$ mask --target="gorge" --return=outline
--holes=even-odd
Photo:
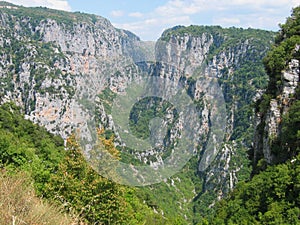
[[[198,118],[191,118],[192,130],[195,140],[191,155],[183,168],[161,182],[130,189],[132,199],[124,194],[131,213],[138,211],[139,206],[144,211],[140,217],[124,222],[122,216],[126,217],[126,209],[116,217],[116,221],[102,220],[100,215],[90,216],[87,212],[80,215],[86,223],[109,224],[158,224],[209,224],[240,223],[238,217],[231,219],[229,214],[222,218],[217,216],[215,221],[209,216],[222,214],[222,210],[220,200],[227,196],[239,183],[244,183],[259,174],[270,165],[287,162],[297,157],[299,146],[299,20],[299,7],[294,9],[292,16],[282,28],[280,34],[257,29],[225,28],[218,26],[177,26],[166,30],[157,42],[145,42],[131,32],[113,27],[108,20],[99,16],[82,13],[72,13],[39,7],[35,8],[28,8],[0,2],[0,104],[8,108],[7,113],[18,114],[20,110],[26,119],[45,128],[52,135],[57,135],[63,139],[63,145],[60,141],[59,148],[67,148],[70,138],[80,128],[81,141],[94,141],[96,130],[100,129],[103,143],[113,143],[120,161],[134,166],[145,165],[150,167],[163,166],[182,134],[179,117],[171,106],[156,98],[150,98],[136,103],[131,111],[130,132],[142,139],[149,136],[149,122],[158,116],[164,119],[157,122],[164,124],[166,137],[161,137],[156,133],[156,138],[162,140],[163,147],[136,152],[126,146],[117,127],[118,123],[114,119],[114,101],[125,92],[135,80],[141,80],[142,76],[157,77],[161,89],[165,90],[163,97],[171,95],[170,87],[174,84],[180,85],[190,98],[198,113]],[[68,212],[75,205],[84,204],[74,198],[67,198],[68,193],[61,194],[51,182],[57,178],[47,175],[36,191],[47,198],[46,190],[54,192],[53,196],[62,194]],[[0,167],[7,167],[15,158],[8,159],[3,157],[7,147],[0,145],[3,156]],[[209,99],[216,96],[214,92],[219,92],[221,105],[219,110]],[[31,161],[30,154],[24,157],[24,162],[16,164],[21,167]],[[211,129],[214,121],[221,124],[217,129]],[[5,129],[5,115],[1,120],[1,129]],[[51,167],[51,173],[59,174],[57,167]],[[213,147],[209,147],[210,137],[214,137]],[[261,222],[269,223],[265,217],[261,216]],[[16,106],[6,106],[13,101]],[[165,113],[168,117],[163,117],[160,113]],[[295,185],[295,193],[300,192]]]

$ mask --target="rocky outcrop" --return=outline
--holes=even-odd
[[[198,164],[193,169],[197,171],[202,184],[202,192],[193,194],[200,196],[204,193],[219,193],[214,197],[221,197],[234,187],[239,178],[239,174],[243,169],[243,160],[249,147],[241,134],[238,141],[233,136],[240,118],[245,119],[246,116],[241,116],[240,109],[251,103],[257,92],[252,82],[257,78],[266,79],[265,74],[251,74],[249,81],[245,74],[246,66],[250,61],[256,68],[269,47],[273,33],[255,30],[225,29],[218,27],[203,27],[181,28],[170,34],[165,33],[155,46],[155,53],[153,43],[144,43],[132,33],[114,28],[109,21],[101,17],[77,13],[70,13],[36,8],[31,10],[16,6],[16,8],[0,8],[0,85],[1,101],[14,101],[24,110],[27,118],[45,127],[54,134],[59,134],[65,139],[79,126],[84,137],[92,137],[89,122],[99,120],[108,129],[115,131],[115,124],[111,115],[111,104],[115,95],[122,94],[131,82],[141,78],[141,74],[165,79],[162,86],[166,87],[165,96],[172,92],[171,83],[175,81],[181,83],[199,111],[199,118],[191,118],[190,122],[194,122],[192,136],[196,138],[193,148],[193,155],[198,158]],[[138,161],[155,167],[163,163],[163,152],[151,150],[130,155]],[[176,139],[180,138],[180,130],[184,126],[179,122],[169,131],[167,139],[157,138],[171,145],[176,145]],[[287,87],[286,93],[292,92],[296,77],[290,72],[284,76]],[[174,117],[169,113],[166,124],[171,125]],[[104,103],[99,94],[106,89]],[[116,133],[118,145],[123,146],[117,133]],[[251,115],[247,116],[246,121],[251,121]],[[252,88],[242,89],[245,84]],[[192,197],[187,200],[184,195],[185,201],[192,202]],[[157,132],[157,137],[165,132]],[[274,110],[278,107],[274,104]],[[214,130],[212,124],[216,124]]]
[[[281,126],[283,117],[288,111],[291,105],[295,100],[296,89],[298,88],[299,84],[299,77],[300,73],[299,60],[293,59],[288,63],[288,67],[281,74],[281,78],[282,84],[280,92],[276,97],[271,99],[266,114],[262,115],[259,113],[256,114],[256,118],[257,122],[256,131],[254,138],[254,165],[256,165],[259,159],[263,159],[269,164],[275,163],[285,159],[278,159],[276,155],[272,150],[272,145],[279,137],[282,133],[282,126]],[[295,47],[295,51],[299,51],[299,47]]]
[[[45,127],[52,132],[60,135],[64,138],[68,137],[76,124],[85,122],[84,117],[88,115],[82,111],[77,100],[87,93],[91,95],[101,91],[108,81],[110,74],[116,72],[125,62],[145,60],[145,46],[138,37],[129,32],[114,28],[109,21],[99,16],[83,14],[75,14],[47,9],[35,8],[30,9],[16,6],[15,8],[3,8],[0,12],[0,43],[1,53],[0,57],[1,65],[0,70],[2,101],[13,100],[24,109],[27,118]],[[80,110],[75,114],[73,109]],[[88,98],[93,99],[95,95]]]
[[[208,143],[210,135],[213,115],[215,115],[216,121],[221,121],[218,116],[225,120],[225,124],[219,129],[222,139],[213,141],[214,145],[208,152],[206,148],[194,148],[195,154],[199,155],[199,161],[198,168],[201,179],[203,179],[202,194],[207,193],[213,194],[218,193],[216,197],[222,197],[235,186],[238,181],[241,174],[245,175],[250,173],[250,169],[247,165],[247,152],[251,146],[245,142],[251,142],[251,136],[247,137],[245,141],[244,137],[237,141],[231,137],[236,128],[234,124],[239,122],[241,115],[240,109],[246,107],[245,102],[250,105],[254,98],[261,93],[252,86],[251,90],[246,88],[248,93],[246,94],[239,90],[243,82],[248,83],[250,88],[253,81],[245,81],[246,77],[243,68],[248,62],[256,62],[262,59],[268,49],[269,45],[259,46],[255,44],[257,40],[252,37],[243,37],[238,41],[231,45],[227,44],[226,38],[213,35],[207,31],[195,36],[188,33],[188,31],[182,35],[174,34],[167,40],[163,37],[158,42],[156,46],[156,64],[138,65],[150,75],[157,76],[175,81],[184,83],[190,96],[194,99],[195,103],[201,105],[201,112],[200,127],[196,128],[198,137],[197,146],[202,146]],[[124,72],[120,71],[119,76],[111,76],[111,90],[121,93],[130,81],[129,76]],[[209,91],[214,92],[220,91],[223,98],[223,103],[226,104],[226,112],[222,114],[216,106],[208,99],[204,97]],[[140,161],[155,164],[155,162],[163,163],[160,157],[161,153],[151,151],[147,153],[139,154],[136,156]],[[169,137],[174,140],[179,136],[175,129],[171,134],[176,134]],[[253,114],[246,118],[250,128],[252,119]],[[215,86],[207,80],[215,80],[217,84],[222,84]],[[240,76],[240,81],[230,82]],[[105,117],[103,121],[110,121],[111,118]],[[199,200],[202,193],[197,193]],[[267,79],[265,74],[261,79]],[[248,132],[245,128],[244,134]],[[243,72],[238,72],[240,68]],[[271,39],[272,34],[269,34]]]

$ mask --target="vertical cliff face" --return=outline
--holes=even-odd
[[[12,100],[22,107],[29,119],[44,126],[52,132],[60,135],[65,138],[72,132],[75,124],[84,122],[84,115],[89,116],[82,112],[81,118],[74,115],[72,108],[78,108],[78,103],[75,97],[101,90],[106,85],[109,74],[122,65],[123,60],[138,60],[145,56],[144,46],[138,37],[128,32],[114,28],[109,21],[99,16],[76,13],[70,13],[40,8],[26,8],[19,6],[9,6],[2,4],[0,11],[0,28],[1,68],[0,72],[2,101]]]
[[[213,152],[214,158],[204,171],[201,163],[205,154],[205,149],[200,149],[199,166],[199,170],[204,181],[203,185],[202,194],[209,192],[218,193],[218,197],[222,197],[227,192],[234,187],[238,180],[246,177],[250,170],[247,166],[247,152],[251,145],[251,135],[248,133],[253,132],[253,113],[250,105],[260,95],[267,82],[267,77],[264,71],[261,61],[270,47],[272,38],[272,34],[266,32],[234,29],[224,30],[218,27],[200,27],[192,26],[187,28],[179,27],[166,31],[161,38],[163,44],[158,45],[162,51],[158,53],[158,58],[167,65],[174,65],[178,70],[182,71],[189,85],[189,90],[191,95],[195,100],[199,100],[203,91],[203,83],[200,77],[213,78],[218,80],[226,105],[226,115],[220,115],[226,118],[226,126],[223,131],[224,135],[223,144],[214,144],[218,148]],[[203,107],[202,126],[199,130],[200,135],[208,136],[210,116],[216,112],[211,107],[209,102],[203,101]]]
[[[214,213],[208,217],[209,224],[241,224],[245,223],[256,224],[268,224],[272,223],[285,224],[299,223],[299,213],[292,215],[287,212],[299,209],[299,181],[297,178],[299,177],[300,129],[300,93],[299,80],[300,70],[299,66],[300,56],[300,6],[293,9],[291,16],[287,18],[285,24],[280,25],[280,31],[276,36],[274,44],[263,60],[265,69],[269,77],[268,86],[261,96],[255,101],[254,134],[253,148],[249,151],[253,164],[252,176],[245,182],[240,183],[228,197],[216,205]],[[278,212],[281,208],[282,212]]]
[[[200,113],[199,121],[200,127],[195,122],[195,128],[198,137],[194,151],[195,155],[186,166],[185,173],[175,175],[159,186],[150,187],[152,195],[156,193],[165,193],[165,187],[170,191],[170,199],[176,199],[177,204],[162,202],[156,198],[150,199],[160,205],[163,212],[169,214],[173,209],[188,220],[196,218],[198,214],[206,213],[216,200],[221,198],[234,187],[237,182],[248,177],[251,170],[249,166],[248,153],[252,142],[254,127],[254,113],[251,105],[261,94],[267,83],[267,77],[263,67],[262,60],[272,43],[274,33],[251,29],[243,30],[234,28],[228,29],[223,29],[219,27],[204,27],[192,26],[190,27],[176,27],[166,31],[156,45],[156,60],[154,64],[150,62],[136,65],[125,71],[121,70],[111,77],[110,89],[118,94],[123,91],[133,77],[137,74],[139,69],[147,72],[147,74],[178,82],[184,85],[188,94],[192,98]],[[137,160],[155,165],[155,163],[163,163],[159,157],[161,152],[150,151],[135,156]],[[226,111],[220,114],[219,108],[203,96],[209,92],[221,92]],[[218,134],[218,130],[223,138],[213,142],[213,148],[209,148],[209,138],[212,133]],[[102,117],[102,122],[107,125],[110,129],[115,130],[111,115]],[[219,122],[221,117],[225,122],[221,129],[212,130],[212,118]],[[170,131],[169,142],[179,137],[176,129]],[[210,80],[214,80],[216,85],[211,85]],[[106,114],[103,106],[102,116]],[[166,203],[169,207],[163,207]]]
[[[295,95],[296,95],[296,91],[299,85],[299,60],[293,58],[288,64],[288,68],[282,71],[281,77],[282,83],[281,89],[276,98],[271,98],[268,107],[264,116],[259,113],[257,114],[257,118],[259,121],[257,128],[257,132],[255,138],[255,145],[254,147],[255,151],[254,160],[256,164],[259,159],[259,156],[264,158],[267,163],[270,164],[286,160],[286,157],[280,159],[272,147],[276,141],[281,135],[285,135],[282,130],[282,123],[283,117],[287,114],[289,110],[291,105],[293,105],[296,100]]]
[[[299,117],[296,112],[299,110],[299,67],[300,53],[299,22],[299,7],[293,10],[292,16],[288,18],[286,24],[282,25],[281,30],[276,39],[275,47],[268,55],[265,60],[266,69],[270,78],[269,86],[264,94],[257,104],[256,115],[257,124],[254,142],[254,165],[256,169],[262,168],[266,164],[273,164],[285,161],[297,155],[299,151]]]

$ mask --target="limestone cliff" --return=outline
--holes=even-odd
[[[197,177],[186,177],[182,174],[176,175],[165,182],[173,195],[181,196],[175,199],[180,206],[180,213],[186,218],[192,218],[191,211],[200,214],[234,187],[238,181],[248,177],[251,170],[249,166],[248,152],[251,146],[254,128],[254,113],[251,106],[260,95],[267,84],[267,77],[262,64],[262,60],[272,43],[274,33],[257,30],[243,30],[234,28],[226,29],[214,27],[189,26],[191,27],[177,27],[167,30],[156,44],[156,60],[154,64],[149,62],[131,67],[127,71],[121,70],[111,77],[110,89],[116,93],[122,93],[138,69],[145,71],[151,76],[156,76],[184,84],[188,93],[194,101],[200,111],[199,128],[196,122],[194,128],[198,138],[197,144],[194,150],[195,156],[188,168],[194,173],[197,169]],[[221,121],[220,116],[226,121],[221,131],[223,139],[214,142],[213,148],[208,148],[209,137],[212,132],[211,127],[213,115],[216,121]],[[220,114],[217,107],[204,97],[209,91],[214,92],[221,91],[226,109],[226,113]],[[158,163],[162,164],[161,152],[151,151],[134,155],[139,161],[152,164]],[[114,124],[111,116],[107,115],[101,118],[103,124],[114,131]],[[169,131],[171,135],[167,138],[171,141],[179,137],[176,128]],[[160,192],[160,187],[150,187],[153,192]],[[218,85],[214,86],[208,80],[215,80]],[[105,107],[102,107],[101,115],[105,115]],[[187,190],[187,183],[193,183]],[[104,98],[105,105],[108,99]],[[193,208],[188,211],[189,207]]]
[[[256,127],[256,132],[254,138],[254,165],[260,167],[261,163],[257,162],[262,159],[268,164],[272,164],[284,161],[296,155],[297,150],[294,146],[290,149],[289,144],[293,145],[298,143],[293,143],[283,142],[284,138],[288,133],[285,133],[284,127],[286,121],[284,121],[289,113],[291,106],[297,103],[299,99],[299,76],[300,74],[299,59],[294,58],[289,61],[286,69],[281,72],[280,83],[280,89],[277,91],[276,96],[270,98],[267,103],[260,102],[260,106],[267,104],[266,108],[257,112],[256,117],[257,122]],[[296,45],[294,49],[295,54],[298,54],[299,50],[299,45]],[[291,131],[294,127],[289,127]],[[262,101],[266,101],[266,99],[262,99]],[[267,91],[268,94],[269,89]]]
[[[195,123],[193,136],[198,137],[194,147],[194,155],[187,169],[192,175],[182,174],[168,179],[164,182],[171,190],[167,194],[174,194],[176,203],[169,204],[170,208],[175,207],[183,217],[189,220],[193,217],[193,212],[197,213],[210,206],[232,188],[238,180],[244,179],[250,172],[248,165],[247,152],[251,144],[253,127],[253,112],[250,104],[260,96],[262,90],[266,87],[267,77],[263,69],[261,61],[270,47],[274,33],[252,29],[246,29],[196,26],[184,27],[176,27],[165,31],[153,50],[153,43],[144,43],[132,33],[114,28],[108,20],[98,16],[79,13],[71,13],[41,8],[27,8],[1,4],[0,11],[0,94],[1,102],[14,100],[24,110],[27,118],[45,127],[50,131],[65,138],[79,125],[89,138],[89,122],[97,111],[100,123],[108,130],[115,131],[115,126],[111,113],[111,103],[116,95],[123,93],[133,79],[138,79],[141,73],[181,83],[199,111],[199,117]],[[155,165],[163,162],[165,155],[152,149],[148,152],[133,153],[128,156],[140,163]],[[218,108],[204,97],[208,89],[212,97],[220,89],[226,109],[226,113],[218,114]],[[180,123],[168,131],[168,136],[164,141],[170,145],[175,144],[180,135]],[[209,145],[209,135],[221,133],[221,139],[212,138],[213,145]],[[225,120],[226,122],[213,131],[210,124]],[[288,84],[292,86],[293,71],[285,75]],[[165,120],[172,126],[172,115]],[[169,209],[161,208],[166,214]],[[166,149],[166,155],[170,153],[170,149]],[[293,88],[288,88],[287,92],[291,92]]]
[[[91,89],[101,90],[106,84],[110,72],[121,66],[124,60],[139,61],[145,57],[144,45],[138,37],[129,32],[117,29],[107,20],[99,16],[76,13],[71,13],[41,8],[27,8],[19,6],[11,6],[3,3],[0,9],[0,35],[1,63],[0,72],[2,101],[12,100],[22,107],[29,119],[45,127],[52,132],[61,135],[64,139],[71,133],[77,123],[84,123],[84,112],[78,112],[81,116],[74,115],[72,108],[79,108],[74,96],[78,93],[92,93]]]
[[[254,173],[259,171],[260,169],[264,169],[266,165],[271,164],[281,163],[287,160],[292,160],[299,152],[299,142],[300,138],[299,129],[300,125],[299,110],[300,89],[299,84],[300,66],[300,39],[299,35],[300,13],[300,7],[294,8],[291,16],[287,18],[286,24],[281,25],[281,29],[276,38],[275,46],[268,54],[264,61],[265,67],[269,77],[269,85],[262,97],[258,101],[256,105],[256,126],[254,139],[253,156]]]
[[[200,149],[199,163],[198,168],[201,176],[204,180],[202,194],[197,193],[197,200],[203,194],[215,192],[220,199],[227,192],[234,187],[238,180],[243,179],[250,170],[247,159],[247,152],[251,146],[254,121],[254,116],[250,104],[253,104],[255,99],[260,95],[267,82],[267,77],[264,71],[261,61],[268,50],[272,39],[272,33],[263,33],[262,31],[240,30],[232,29],[226,30],[219,27],[202,27],[192,26],[187,28],[181,27],[176,27],[166,31],[163,35],[161,40],[165,42],[163,46],[158,44],[159,49],[165,48],[159,53],[158,57],[164,64],[175,66],[179,70],[184,71],[184,76],[189,86],[189,90],[192,97],[196,100],[202,99],[203,85],[202,77],[218,79],[226,104],[226,115],[218,115],[226,118],[226,126],[223,131],[224,135],[223,144],[214,144],[218,148],[211,154],[215,157],[203,170],[203,157],[208,157],[202,152],[206,149]],[[210,108],[209,103],[204,101],[202,121],[202,125],[198,132],[200,136],[207,137],[210,124],[210,116],[217,110]],[[200,142],[204,142],[208,140],[203,138]],[[236,32],[240,33],[232,36]]]

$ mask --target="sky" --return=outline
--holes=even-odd
[[[223,27],[230,27],[232,26],[246,28],[256,28],[276,31],[279,30],[278,24],[285,22],[286,17],[290,16],[292,8],[300,5],[300,0],[111,0],[107,1],[101,0],[5,0],[18,5],[29,6],[41,6],[68,11],[77,11],[99,15],[109,19],[115,27],[129,30],[137,35],[143,40],[154,40],[158,39],[163,31],[168,28],[178,25],[220,25]]]

